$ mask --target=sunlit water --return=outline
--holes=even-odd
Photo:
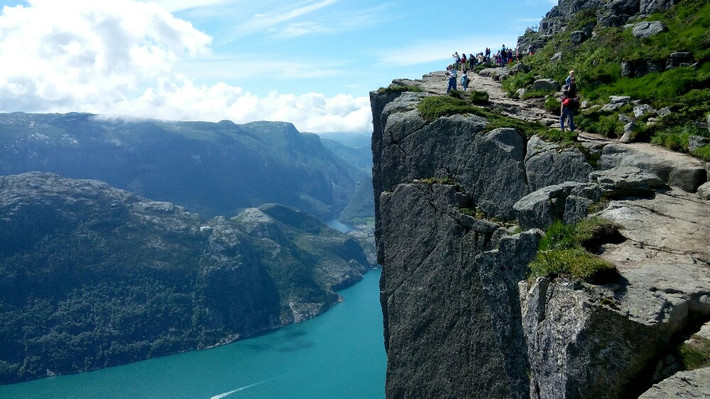
[[[384,399],[386,356],[384,350],[378,282],[380,270],[368,272],[361,283],[339,292],[346,300],[319,317],[300,324],[287,326],[275,332],[213,349],[165,357],[78,375],[55,377],[0,387],[0,398],[77,398],[128,399],[151,398],[222,399]]]

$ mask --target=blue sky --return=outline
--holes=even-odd
[[[0,112],[90,112],[109,117],[124,117],[216,121],[227,119],[240,123],[261,120],[289,121],[304,132],[370,132],[371,124],[368,93],[400,77],[417,78],[428,72],[445,69],[454,51],[476,53],[487,47],[511,46],[527,27],[534,27],[557,0],[516,0],[441,2],[426,1],[316,0],[161,0],[155,1],[133,0],[32,0],[28,1],[0,1]]]

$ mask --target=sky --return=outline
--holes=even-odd
[[[395,78],[416,78],[433,71],[444,70],[454,52],[477,53],[488,47],[514,46],[527,27],[535,27],[558,0],[472,0],[453,2],[422,0],[51,0],[0,1],[0,112],[56,113],[87,112],[110,118],[219,121],[228,119],[238,124],[263,120],[292,122],[301,132],[326,133],[368,133],[372,131],[369,92],[386,86]]]

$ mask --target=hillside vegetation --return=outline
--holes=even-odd
[[[0,176],[0,353],[0,384],[54,375],[81,372],[189,350],[210,347],[314,317],[340,300],[335,290],[357,283],[370,264],[360,244],[354,239],[328,227],[304,211],[272,203],[246,210],[234,218],[218,217],[208,220],[171,203],[152,201],[98,181],[69,179],[52,174],[35,172],[11,176]]]
[[[703,0],[685,0],[666,11],[631,19],[623,27],[603,26],[597,22],[599,10],[585,9],[574,14],[561,32],[547,37],[529,29],[519,42],[530,42],[542,39],[547,41],[544,46],[522,60],[526,71],[513,75],[503,83],[510,96],[520,88],[529,87],[536,78],[550,78],[563,83],[570,70],[575,70],[582,101],[588,102],[576,120],[581,129],[611,137],[621,136],[624,128],[624,115],[634,119],[639,127],[638,140],[650,141],[678,151],[688,151],[688,136],[708,137],[707,118],[710,113],[710,10],[710,3]],[[632,101],[649,105],[657,110],[668,108],[671,112],[661,118],[652,113],[638,117],[633,114],[633,103],[610,112],[601,110],[611,95],[630,96]],[[663,32],[647,38],[637,38],[632,33],[634,25],[644,21],[660,21],[665,28]],[[688,59],[673,67],[665,67],[672,53],[688,53]],[[706,145],[693,151],[694,155],[710,161],[710,146]],[[623,65],[650,67],[643,73],[622,73]],[[572,33],[582,31],[592,33],[580,43],[574,40]],[[551,110],[560,104],[551,94],[547,101]],[[653,65],[665,70],[653,72]]]

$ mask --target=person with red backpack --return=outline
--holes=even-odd
[[[574,132],[575,128],[573,118],[576,111],[579,107],[579,101],[577,97],[578,93],[574,76],[570,78],[569,84],[563,86],[561,102],[560,126],[562,131],[565,132],[565,120],[568,120],[568,124],[571,132]]]

